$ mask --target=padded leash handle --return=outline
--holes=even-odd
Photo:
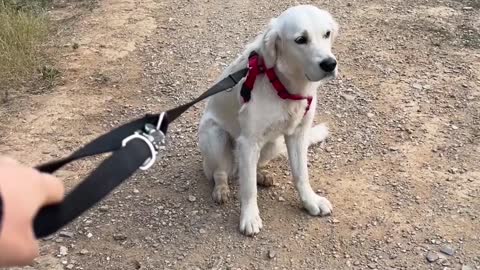
[[[72,221],[101,200],[139,169],[146,170],[154,163],[159,151],[164,149],[165,141],[165,133],[160,130],[162,129],[166,132],[168,125],[163,113],[159,115],[149,115],[121,126],[101,136],[66,158],[38,166],[37,169],[43,172],[51,173],[71,162],[86,157],[114,151],[112,155],[106,159],[83,181],[68,194],[61,203],[47,206],[40,209],[34,220],[34,233],[37,238],[42,238],[54,233]],[[157,122],[155,126],[150,123]],[[143,125],[143,129],[137,129]]]
[[[141,139],[132,139],[126,146],[115,152],[108,158],[82,182],[66,196],[62,203],[45,207],[40,210],[34,220],[34,233],[37,238],[42,238],[54,233],[64,226],[72,221],[100,201],[119,185],[133,174],[151,155],[149,147]],[[115,169],[112,174],[111,168],[117,168],[118,164],[122,164],[121,168]]]

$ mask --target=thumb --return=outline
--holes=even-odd
[[[43,203],[44,205],[48,205],[60,202],[63,200],[65,192],[64,186],[62,181],[59,179],[49,174],[41,173],[42,185],[44,189],[45,193],[45,200]]]

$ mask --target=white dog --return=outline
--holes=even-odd
[[[316,92],[322,81],[335,77],[337,72],[336,58],[330,50],[338,28],[337,24],[328,12],[309,5],[302,5],[288,8],[278,17],[271,20],[268,26],[224,72],[221,78],[250,65],[249,74],[230,91],[221,93],[209,98],[199,126],[199,145],[202,153],[204,171],[208,179],[214,179],[213,200],[223,204],[229,197],[228,177],[234,176],[238,169],[241,206],[240,229],[243,234],[250,235],[257,234],[262,227],[257,201],[257,184],[271,184],[265,176],[257,173],[257,168],[280,154],[287,152],[295,185],[304,206],[311,215],[326,215],[331,213],[332,205],[327,199],[316,194],[309,183],[307,163],[307,148],[312,144],[324,140],[329,133],[325,125],[312,126],[317,101]],[[256,51],[257,57],[251,54]]]

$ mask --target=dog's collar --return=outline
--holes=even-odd
[[[289,93],[287,89],[279,79],[273,67],[267,69],[263,60],[255,51],[252,51],[249,56],[248,66],[249,70],[246,79],[243,84],[240,93],[245,103],[251,99],[251,91],[253,90],[254,84],[256,79],[259,74],[265,73],[273,87],[276,91],[278,96],[283,99],[288,100],[307,100],[307,105],[305,113],[306,114],[310,108],[313,97],[309,96],[305,97],[306,96],[297,95]]]

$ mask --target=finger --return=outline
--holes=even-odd
[[[41,176],[43,181],[41,181],[45,191],[45,198],[44,205],[47,205],[57,203],[62,201],[64,197],[65,191],[63,183],[61,180],[51,175],[42,173]]]
[[[34,259],[38,257],[39,255],[39,244],[37,240],[35,238],[33,230],[32,230],[30,226],[29,232],[24,235],[23,247],[19,250],[18,255],[18,263],[21,265],[28,265],[32,263]]]
[[[39,256],[39,243],[35,238],[34,233],[30,224],[23,221],[17,226],[9,229],[2,238],[2,242],[0,244],[0,249],[2,252],[0,255],[0,265],[9,267],[10,266],[23,266],[31,264],[34,259]]]

